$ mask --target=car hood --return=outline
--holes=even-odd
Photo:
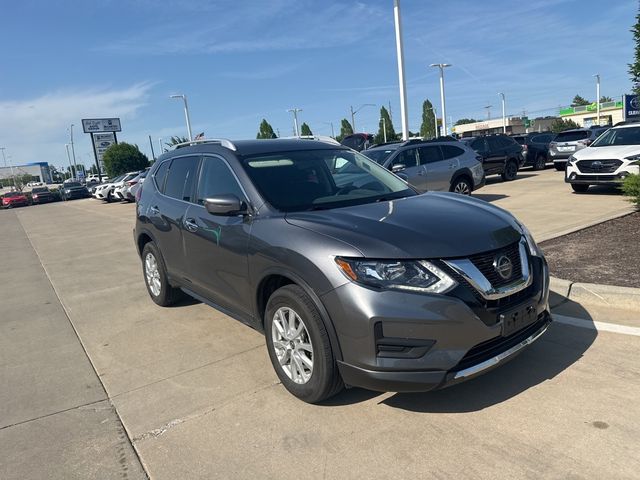
[[[616,146],[588,147],[581,150],[574,155],[578,160],[615,159],[623,159],[628,156],[640,154],[640,145],[620,145]]]
[[[286,222],[343,241],[360,251],[363,256],[370,258],[445,258],[462,257],[503,247],[516,241],[522,236],[514,217],[504,210],[479,200],[457,194],[431,193],[390,201],[322,211],[287,213]]]

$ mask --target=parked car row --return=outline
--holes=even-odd
[[[148,169],[127,173],[114,178],[111,182],[104,183],[91,187],[91,196],[97,199],[105,201],[109,203],[115,201],[124,201],[131,202],[135,201],[137,191],[147,175]]]

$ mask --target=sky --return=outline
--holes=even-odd
[[[135,143],[151,158],[150,135],[157,155],[159,139],[186,133],[182,102],[168,97],[172,94],[187,95],[194,135],[203,132],[209,138],[254,138],[263,117],[283,136],[292,135],[293,123],[289,108],[300,108],[299,121],[308,123],[314,134],[331,135],[331,122],[337,135],[341,118],[350,118],[350,107],[361,108],[355,116],[356,131],[377,132],[381,105],[390,108],[396,132],[401,130],[397,63],[392,0],[351,1],[271,0],[102,0],[96,3],[83,0],[23,0],[16,2],[3,1],[0,35],[0,145],[13,165],[44,160],[58,167],[68,165],[65,147],[73,123],[76,159],[90,167],[94,160],[89,135],[82,132],[81,118],[120,117],[123,129],[117,140]],[[491,106],[492,119],[501,115],[500,91],[506,94],[507,115],[553,115],[577,94],[594,101],[596,72],[601,75],[601,94],[617,98],[631,89],[626,65],[633,60],[632,26],[638,7],[638,0],[490,0],[401,0],[409,129],[419,131],[423,101],[429,98],[440,112],[438,71],[430,63],[451,63],[445,72],[447,114],[454,122],[460,118],[487,118],[486,104]]]

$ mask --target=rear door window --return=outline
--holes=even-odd
[[[427,146],[418,148],[420,164],[428,164],[437,162],[443,160],[442,152],[438,146]]]
[[[589,137],[589,131],[567,131],[558,133],[554,140],[557,142],[569,142],[581,140],[585,139]]]
[[[464,150],[456,146],[450,145],[441,145],[440,148],[442,152],[443,156],[444,159],[448,159],[460,156],[464,154]]]
[[[194,156],[176,158],[172,160],[167,177],[165,187],[164,194],[170,197],[190,203],[194,185],[194,181],[197,171],[199,157]]]
[[[164,193],[164,187],[166,175],[170,161],[165,161],[159,165],[153,176],[156,186],[161,193]]]

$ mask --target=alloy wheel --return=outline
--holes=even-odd
[[[292,309],[288,307],[281,307],[274,313],[271,332],[275,353],[281,368],[292,381],[298,384],[306,384],[312,376],[314,363],[313,348],[308,331],[301,317]]]
[[[470,195],[471,191],[469,185],[465,182],[461,181],[456,184],[453,191],[456,193],[466,195]]]
[[[161,284],[160,275],[156,258],[152,253],[147,253],[144,264],[145,276],[147,284],[152,294],[157,297],[161,291]]]

